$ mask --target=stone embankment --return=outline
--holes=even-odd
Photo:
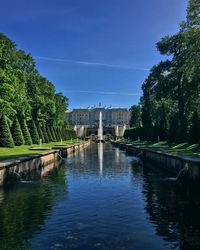
[[[63,158],[75,153],[77,151],[85,148],[90,145],[90,141],[86,141],[86,142],[79,143],[71,145],[67,145],[66,147],[63,146],[59,148],[55,149],[53,149],[47,152],[35,155],[30,155],[16,159],[9,160],[0,163],[0,186],[2,186],[12,182],[21,178],[26,178],[26,176],[30,176],[32,172],[32,175],[38,172],[39,175],[42,175],[49,171],[58,165],[59,161]]]
[[[200,159],[192,157],[184,157],[180,156],[153,150],[148,148],[135,146],[131,144],[113,141],[112,144],[120,148],[125,150],[133,155],[138,157],[143,160],[147,160],[156,164],[160,167],[167,169],[177,175],[177,179],[182,182],[189,181],[200,181]]]

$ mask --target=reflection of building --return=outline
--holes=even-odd
[[[103,106],[102,107],[101,104],[98,106],[83,108],[76,108],[71,111],[66,113],[66,120],[69,124],[74,125],[76,130],[80,136],[95,134],[97,134],[97,130],[99,123],[99,113],[102,112],[103,127],[104,131],[104,135],[108,134],[119,137],[123,135],[126,125],[128,125],[130,117],[129,110],[126,108],[108,106],[110,107]]]

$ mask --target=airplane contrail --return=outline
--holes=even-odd
[[[35,59],[42,60],[58,62],[68,63],[72,64],[76,64],[86,66],[106,67],[111,68],[121,69],[134,70],[149,71],[149,69],[147,68],[143,68],[137,67],[130,65],[123,65],[111,64],[96,62],[91,62],[78,60],[74,60],[58,58],[47,57],[39,56],[34,56]]]
[[[65,92],[72,93],[86,93],[97,94],[112,95],[117,95],[132,96],[140,96],[140,94],[138,93],[132,93],[118,92],[114,92],[98,91],[82,90],[65,90]]]

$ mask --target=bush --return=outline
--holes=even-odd
[[[17,118],[18,117],[15,117],[11,128],[11,131],[15,146],[20,146],[25,144],[25,143],[23,135],[21,128],[21,127]]]
[[[32,141],[30,133],[25,119],[23,119],[22,121],[21,119],[20,125],[21,123],[21,128],[24,139],[25,146],[26,145],[31,145],[32,143]]]
[[[0,121],[0,147],[10,147],[10,148],[14,147],[14,143],[11,132],[10,133],[10,129],[9,127],[5,116],[3,116],[5,115],[1,116]]]
[[[29,128],[32,140],[34,144],[39,144],[40,143],[39,136],[37,129],[37,128],[34,121],[32,120],[31,119],[29,126]]]

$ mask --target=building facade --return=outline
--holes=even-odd
[[[74,109],[70,112],[66,112],[66,120],[68,124],[76,126],[75,127],[75,129],[80,137],[82,137],[84,133],[86,136],[90,136],[92,134],[97,134],[97,130],[99,125],[99,117],[100,111],[102,114],[102,122],[105,136],[109,134],[113,136],[123,136],[123,133],[126,127],[129,123],[130,117],[130,113],[128,109],[127,108],[107,106],[101,106],[101,104],[98,105],[100,106],[96,106],[84,108],[76,108]]]

